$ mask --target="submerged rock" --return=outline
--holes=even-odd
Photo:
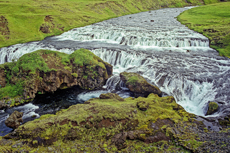
[[[135,97],[137,97],[141,96],[146,97],[151,93],[157,94],[159,96],[163,95],[159,88],[150,84],[140,75],[136,73],[128,72],[123,72],[119,74],[121,75],[120,76],[121,80],[125,83],[126,87],[132,92],[133,92]]]
[[[208,109],[206,113],[206,115],[211,115],[218,111],[219,106],[218,105],[216,102],[209,102],[208,105]]]
[[[63,89],[68,88],[74,86],[78,86],[83,89],[89,89],[89,90],[101,88],[105,83],[108,78],[112,75],[113,70],[111,65],[105,62],[88,50],[84,49],[81,49],[74,52],[70,55],[58,52],[46,50],[41,50],[31,53],[23,55],[17,62],[7,63],[0,65],[0,74],[1,80],[9,80],[9,85],[4,84],[4,81],[0,83],[3,85],[0,89],[0,100],[9,96],[8,101],[12,100],[11,105],[12,106],[25,102],[25,100],[31,100],[35,98],[36,94],[42,94],[48,92],[53,92],[59,89]],[[15,101],[14,97],[20,97],[24,99],[19,102]],[[8,92],[13,91],[15,92]]]
[[[14,111],[5,122],[6,126],[14,129],[18,128],[23,121],[22,119],[23,113],[23,112]]]

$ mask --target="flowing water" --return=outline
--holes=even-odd
[[[109,79],[104,87],[108,90],[102,92],[111,92],[115,91],[124,97],[131,96],[122,82],[120,82],[119,73],[125,71],[138,73],[145,77],[149,82],[159,87],[165,94],[174,96],[177,102],[181,105],[189,112],[199,115],[204,116],[207,109],[207,103],[210,101],[215,101],[219,103],[220,108],[218,112],[210,117],[220,116],[230,112],[229,106],[230,94],[230,59],[224,57],[220,57],[216,51],[209,47],[209,40],[204,36],[189,29],[177,21],[176,18],[180,13],[191,8],[187,7],[185,8],[170,8],[157,10],[119,17],[84,27],[74,29],[64,33],[60,36],[50,37],[38,42],[32,42],[23,44],[19,44],[0,49],[0,63],[10,62],[14,59],[16,60],[23,55],[34,51],[40,49],[58,50],[58,51],[70,54],[75,50],[81,48],[85,48],[90,50],[105,61],[113,65],[114,71],[114,76]],[[91,97],[98,97],[99,93],[82,93],[80,98],[84,101]]]

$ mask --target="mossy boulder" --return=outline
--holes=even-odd
[[[140,75],[136,73],[128,72],[123,72],[119,74],[121,75],[120,76],[121,80],[125,83],[126,87],[132,92],[133,92],[135,97],[141,96],[146,97],[151,93],[157,94],[159,96],[163,95],[159,88],[150,84]]]
[[[111,96],[102,99],[98,98],[90,99],[87,104],[82,104],[74,105],[65,110],[62,110],[56,113],[56,115],[50,114],[44,115],[34,121],[28,122],[20,126],[13,132],[2,138],[0,136],[0,148],[5,148],[10,147],[19,142],[17,141],[24,142],[21,149],[25,149],[29,152],[35,150],[38,152],[48,152],[48,147],[53,148],[54,152],[61,150],[68,153],[68,148],[75,149],[74,152],[80,152],[84,150],[86,152],[98,152],[102,151],[111,152],[115,152],[125,148],[131,152],[135,150],[141,150],[141,147],[148,147],[150,152],[169,152],[172,150],[179,151],[175,143],[169,140],[173,139],[180,143],[181,146],[185,145],[186,139],[198,141],[198,135],[190,130],[198,131],[196,128],[196,124],[192,122],[196,116],[188,113],[183,109],[174,110],[173,108],[177,108],[177,104],[172,96],[164,97],[160,97],[155,94],[151,94],[146,98],[142,97],[134,98],[130,97],[120,101]],[[141,111],[138,108],[136,103],[146,101],[149,105],[147,111]],[[1,141],[5,141],[6,138],[12,141],[12,145],[1,145]],[[158,145],[156,143],[161,146],[167,144],[168,147],[159,147],[149,148],[150,144],[152,146]],[[196,145],[191,143],[190,149],[196,152]],[[14,152],[14,147],[10,149]]]
[[[206,115],[211,115],[218,111],[219,106],[218,105],[216,102],[209,102],[208,105],[208,109],[206,113]]]
[[[31,53],[23,55],[17,62],[7,63],[0,65],[0,82],[2,86],[0,88],[0,100],[4,102],[8,101],[12,107],[13,106],[33,99],[37,93],[42,94],[48,92],[53,92],[59,89],[63,89],[71,87],[76,85],[81,87],[83,89],[89,89],[89,90],[101,88],[105,83],[108,78],[112,75],[112,66],[105,62],[88,50],[84,49],[79,49],[69,55],[67,54],[54,51],[45,50],[41,50]],[[17,103],[17,99],[19,99]]]

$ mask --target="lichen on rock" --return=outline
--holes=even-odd
[[[133,92],[135,97],[141,96],[146,97],[151,93],[157,94],[159,96],[163,95],[159,88],[150,84],[140,75],[136,73],[128,72],[123,72],[119,74],[121,75],[120,76],[121,80],[125,83],[126,87],[132,92]]]

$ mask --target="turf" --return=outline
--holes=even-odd
[[[204,4],[203,0],[191,0],[187,2],[183,0],[147,0],[143,1],[139,0],[73,0],[10,0],[6,1],[2,0],[0,2],[0,47],[8,46],[14,44],[27,42],[32,41],[41,40],[48,36],[57,35],[74,28],[84,26],[107,19],[148,10],[169,7],[182,7],[188,5],[199,5]]]
[[[219,3],[207,5],[191,9],[184,12],[179,16],[178,15],[178,20],[183,24],[187,26],[191,29],[196,31],[204,35],[209,38],[210,42],[210,47],[211,47],[217,50],[221,56],[225,56],[230,58],[230,6],[230,2],[222,2],[224,3]]]

